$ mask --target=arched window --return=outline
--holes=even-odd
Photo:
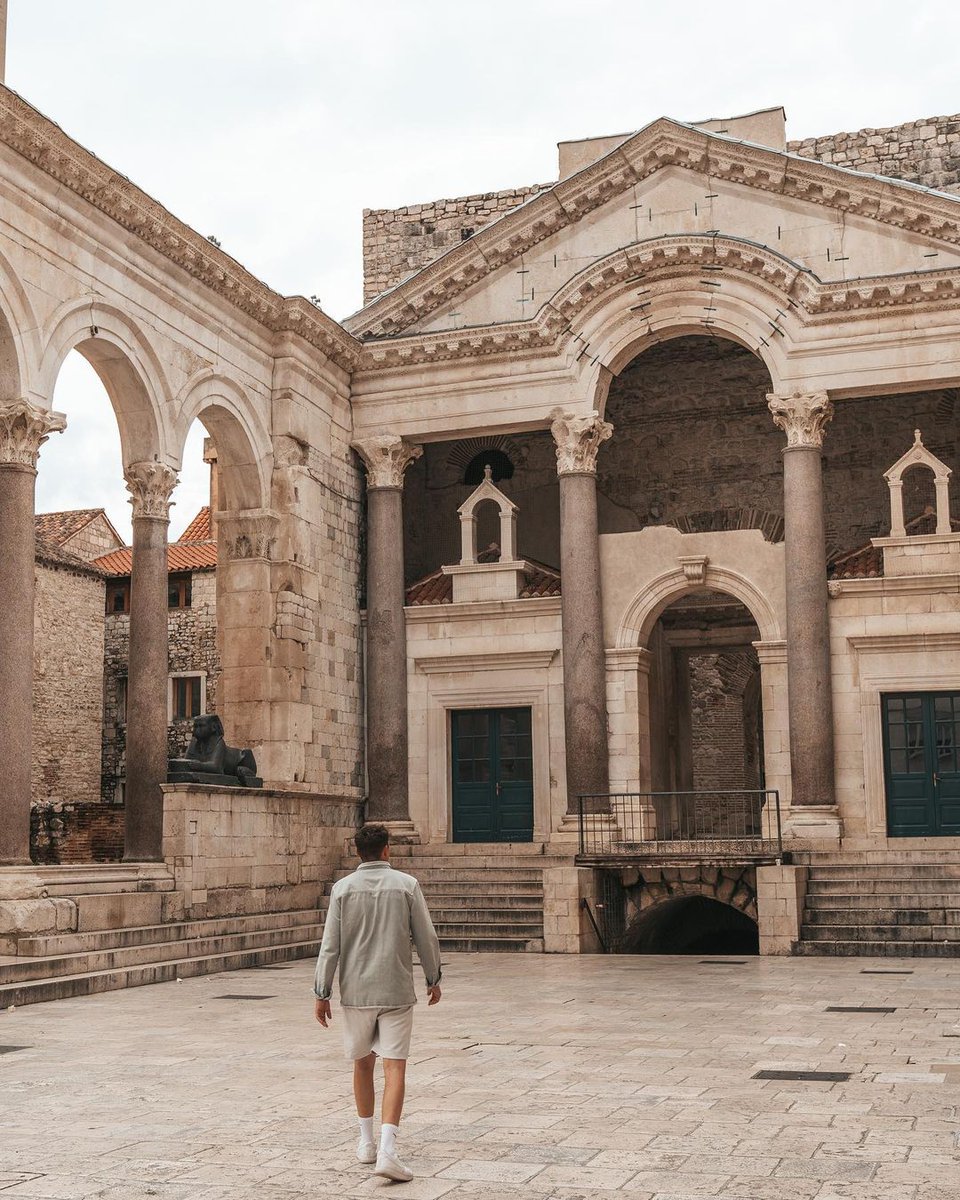
[[[496,448],[488,448],[475,455],[466,466],[463,479],[465,485],[477,486],[484,481],[485,467],[490,466],[493,483],[512,478],[515,470],[509,457],[501,450]]]

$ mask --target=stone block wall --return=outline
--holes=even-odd
[[[364,304],[412,273],[430,264],[466,237],[553,184],[547,183],[469,196],[436,200],[395,209],[363,210]],[[951,192],[960,192],[960,114],[915,120],[898,126],[831,134],[790,142],[787,149],[801,156],[852,169],[885,175]]]
[[[163,920],[195,919],[316,907],[339,866],[344,841],[353,835],[360,822],[360,804],[342,798],[295,792],[192,786],[164,785],[163,858],[174,877],[175,891],[164,896]]]
[[[765,865],[756,868],[756,902],[760,939],[760,954],[765,955],[791,955],[794,944],[800,937],[802,919],[808,872],[806,867],[786,865]]]
[[[100,750],[103,707],[104,581],[100,573],[39,562],[35,574],[34,720],[32,786],[32,802],[53,807],[94,802],[100,797]]]
[[[87,561],[94,559],[120,548],[120,543],[114,530],[103,514],[91,519],[86,525],[63,544],[63,549]]]
[[[38,865],[62,865],[98,862],[118,862],[122,860],[124,847],[124,810],[116,805],[108,805],[99,800],[93,803],[55,805],[51,804],[34,805],[31,810],[31,859]]]

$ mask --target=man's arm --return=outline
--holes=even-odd
[[[324,931],[315,974],[314,991],[317,998],[316,1011],[317,1020],[325,1027],[330,1014],[329,999],[331,995],[333,981],[340,957],[340,904],[339,897],[335,890],[331,896],[324,927]]]
[[[413,938],[426,979],[428,990],[431,994],[431,1005],[439,1000],[439,985],[442,974],[439,941],[419,884],[416,884],[411,897],[411,929]]]

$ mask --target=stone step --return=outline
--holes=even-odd
[[[482,913],[477,920],[465,920],[461,917],[445,923],[434,922],[440,943],[453,939],[472,938],[490,938],[531,939],[543,937],[543,920],[527,922],[488,922],[482,919]]]
[[[543,936],[529,939],[500,936],[466,936],[447,939],[441,938],[441,950],[448,952],[481,953],[486,952],[526,952],[543,953]]]
[[[255,932],[316,924],[319,912],[324,912],[329,900],[323,896],[317,909],[260,913],[233,917],[213,918],[110,930],[100,930],[83,933],[40,936],[20,939],[18,947],[19,956],[59,955],[106,950],[148,944],[182,941],[197,938]]]
[[[471,843],[392,844],[390,850],[391,861],[397,866],[402,858],[441,857],[445,859],[469,856],[481,856],[485,860],[505,856],[566,859],[573,856],[563,856],[549,851],[544,842],[496,843]],[[356,854],[351,841],[345,845],[344,858],[356,861]]]
[[[104,972],[135,966],[155,965],[168,961],[210,957],[310,941],[319,942],[322,935],[322,923],[310,924],[216,936],[202,937],[184,941],[140,944],[122,948],[55,956],[40,956],[21,958],[12,963],[0,964],[0,986],[35,980]]]
[[[938,924],[846,924],[803,925],[801,931],[802,941],[844,941],[861,939],[867,941],[921,941],[960,942],[960,926]]]
[[[811,925],[827,925],[840,923],[843,918],[847,924],[888,925],[907,925],[926,924],[942,926],[954,925],[960,927],[960,907],[954,908],[930,907],[922,905],[914,906],[879,907],[865,905],[858,907],[849,906],[809,907],[804,908],[803,923]]]
[[[960,957],[960,942],[902,941],[860,941],[856,940],[818,941],[803,940],[793,945],[794,954],[804,956],[823,956],[889,958],[929,957],[948,958]]]
[[[76,974],[12,984],[0,985],[0,1010],[43,1001],[86,995],[129,987],[173,981],[177,979],[268,965],[317,956],[320,941],[314,939],[202,957],[187,957],[108,970]]]
[[[907,879],[875,879],[859,878],[828,880],[812,877],[808,882],[807,894],[818,895],[874,894],[895,896],[905,893],[919,893],[939,895],[960,893],[956,879],[949,877],[918,877]]]
[[[812,865],[809,869],[811,879],[848,879],[852,880],[869,879],[886,879],[899,880],[932,876],[940,878],[951,878],[960,880],[960,863],[943,861],[927,863],[876,864],[846,864],[834,863],[822,865]]]
[[[901,909],[960,909],[960,893],[932,893],[898,892],[894,893],[807,894],[806,903],[808,907],[817,911],[828,912],[837,910],[844,911],[870,908]]]
[[[468,923],[475,920],[489,922],[499,920],[502,924],[539,922],[542,926],[543,914],[543,906],[518,906],[514,908],[490,905],[471,904],[460,908],[430,906],[431,916],[436,927],[455,920]]]
[[[511,909],[520,908],[529,908],[543,911],[543,896],[542,889],[499,891],[491,889],[473,889],[467,894],[461,886],[453,885],[446,887],[436,885],[422,889],[431,911],[438,908],[455,906],[459,908],[465,906]]]

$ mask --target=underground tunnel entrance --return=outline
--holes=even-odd
[[[709,897],[693,895],[673,898],[646,910],[626,930],[620,946],[621,953],[665,955],[759,955],[759,933],[757,923],[738,909]]]

